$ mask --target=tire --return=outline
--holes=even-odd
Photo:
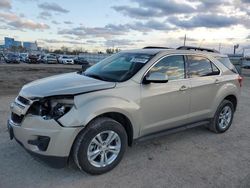
[[[79,169],[91,174],[95,175],[102,174],[111,170],[118,165],[122,158],[126,150],[128,141],[126,132],[123,126],[118,122],[110,118],[104,117],[100,117],[90,122],[85,129],[76,139],[73,148],[73,156],[75,164],[77,165]],[[115,139],[109,144],[107,139],[111,134]],[[90,157],[94,152],[99,153],[96,158],[90,159]],[[102,158],[106,161],[106,164],[100,162]],[[108,149],[113,147],[118,149],[110,150]],[[99,141],[100,136],[104,142]],[[95,142],[93,141],[95,137]],[[107,143],[105,144],[105,140]]]
[[[231,101],[227,100],[223,100],[219,106],[218,107],[213,119],[212,120],[211,124],[209,125],[209,129],[214,132],[217,133],[223,133],[227,131],[230,127],[232,123],[234,115],[235,110],[233,105]],[[227,119],[228,118],[219,118],[223,116],[222,114],[223,112],[225,113],[226,111],[226,109],[230,110],[228,112],[231,112],[231,118]],[[223,119],[223,122],[227,122],[226,123],[222,123],[222,121]],[[226,116],[229,117],[229,115]]]

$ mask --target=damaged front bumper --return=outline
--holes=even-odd
[[[82,127],[64,127],[57,122],[56,120],[52,119],[47,120],[38,115],[26,114],[27,111],[32,102],[25,104],[21,103],[17,98],[11,106],[11,115],[8,120],[7,124],[11,139],[15,138],[16,141],[20,144],[30,153],[38,157],[46,162],[53,167],[62,167],[66,165],[74,140],[79,132],[82,130]]]

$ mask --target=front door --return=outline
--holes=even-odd
[[[188,117],[190,101],[190,84],[188,79],[186,79],[185,63],[184,56],[180,55],[172,55],[163,58],[150,69],[146,76],[154,72],[158,72],[166,74],[169,78],[167,83],[159,83],[141,84],[141,115],[142,119],[141,132],[141,136],[151,133],[160,131],[166,129],[185,124]]]

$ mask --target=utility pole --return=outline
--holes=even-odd
[[[185,33],[184,40],[184,46],[186,46],[186,35]]]
[[[234,55],[236,53],[236,49],[239,48],[239,44],[235,44],[237,45],[234,45]]]
[[[219,43],[219,53],[221,50],[221,43]]]

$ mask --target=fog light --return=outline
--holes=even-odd
[[[34,145],[38,147],[38,149],[42,151],[46,151],[48,147],[48,145],[50,141],[50,137],[44,136],[38,136],[38,138],[34,140],[28,140],[28,144]]]

